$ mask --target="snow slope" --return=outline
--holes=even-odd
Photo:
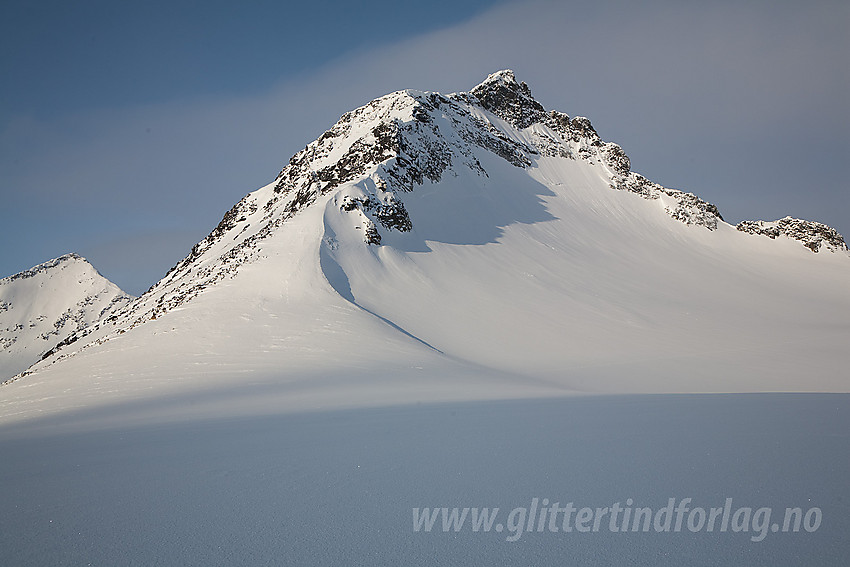
[[[399,402],[527,397],[582,392],[848,391],[846,339],[850,334],[850,260],[842,238],[804,220],[778,234],[756,234],[724,223],[716,207],[688,193],[659,186],[633,172],[627,156],[616,144],[603,142],[587,119],[544,109],[510,71],[501,71],[467,93],[395,92],[344,115],[336,125],[293,157],[274,182],[246,196],[225,215],[221,223],[151,290],[3,389],[1,402],[5,419],[21,419],[43,410],[115,404],[145,398],[199,397],[190,410],[241,413],[289,408],[376,405]]]
[[[132,298],[102,276],[83,258],[75,254],[67,254],[15,275],[0,280],[0,382],[24,370],[61,343],[127,304]]]

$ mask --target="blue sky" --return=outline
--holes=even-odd
[[[850,237],[850,183],[845,169],[850,161],[850,35],[850,6],[845,2],[552,2],[548,1],[310,2],[23,2],[6,0],[0,8],[0,257],[0,275],[6,276],[72,250],[85,256],[106,276],[131,293],[140,294],[188,252],[241,196],[271,181],[290,156],[335,122],[343,112],[401,87],[449,92],[469,89],[495,69],[512,68],[546,107],[591,118],[602,138],[620,143],[632,159],[633,169],[662,184],[690,191],[717,205],[728,221],[790,215],[828,223]]]

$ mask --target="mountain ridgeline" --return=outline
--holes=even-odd
[[[90,347],[101,344],[185,305],[223,280],[238,285],[238,274],[247,266],[268,263],[267,278],[288,282],[296,264],[283,265],[273,251],[297,244],[273,244],[283,227],[300,223],[298,235],[310,233],[309,223],[321,223],[320,237],[297,245],[310,248],[324,277],[343,298],[375,315],[376,308],[367,308],[359,298],[369,295],[358,270],[375,259],[389,272],[393,250],[407,257],[434,249],[433,243],[486,245],[498,242],[509,226],[526,226],[565,216],[552,213],[549,198],[577,203],[573,231],[564,233],[547,245],[553,251],[566,242],[566,263],[571,253],[569,242],[590,246],[599,237],[599,259],[607,254],[605,231],[618,224],[635,227],[633,233],[666,242],[657,232],[670,231],[670,238],[692,238],[694,248],[732,239],[758,254],[765,246],[744,239],[784,241],[812,252],[846,255],[847,245],[835,230],[819,223],[789,218],[773,221],[744,221],[733,228],[725,223],[717,207],[690,193],[662,186],[631,170],[631,161],[619,145],[602,140],[587,118],[546,109],[532,97],[531,89],[508,69],[493,74],[469,92],[446,94],[408,90],[388,94],[342,116],[337,123],[291,158],[272,183],[245,196],[225,214],[220,223],[156,284],[135,301],[119,295],[97,318],[64,337],[60,346]],[[715,240],[693,233],[682,233],[676,226],[706,233],[724,233]],[[500,192],[491,188],[506,182],[529,188]],[[612,197],[599,191],[631,194],[628,198]],[[622,237],[632,244],[641,239]]]

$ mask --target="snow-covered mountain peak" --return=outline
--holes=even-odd
[[[25,369],[62,343],[71,340],[97,321],[127,304],[132,298],[102,276],[84,257],[70,253],[0,280],[0,381]]]
[[[41,277],[53,278],[58,276],[65,280],[70,281],[76,279],[80,281],[102,280],[107,282],[85,258],[75,253],[68,253],[53,259],[42,263],[16,274],[0,279],[0,285],[6,290],[10,289],[12,283],[18,281]]]
[[[0,286],[8,281],[12,281],[34,277],[40,274],[59,268],[64,270],[69,268],[70,265],[75,265],[82,271],[94,270],[93,266],[84,258],[75,253],[68,253],[56,258],[48,261],[8,277],[0,280]]]
[[[639,246],[667,257],[672,242],[683,242],[684,259],[700,250],[727,244],[730,232],[744,248],[759,245],[724,222],[716,207],[693,194],[661,186],[632,171],[629,158],[618,144],[604,141],[587,118],[545,109],[510,69],[494,73],[470,91],[448,94],[408,90],[391,93],[344,114],[331,128],[292,157],[270,184],[245,196],[226,213],[219,224],[143,296],[84,330],[86,337],[75,346],[96,346],[188,304],[209,291],[242,298],[286,293],[287,301],[317,301],[317,290],[329,287],[334,296],[362,308],[380,279],[392,274],[414,291],[428,276],[416,280],[422,256],[443,246],[500,244],[520,227],[542,226],[544,233],[531,238],[546,242],[546,250],[597,259],[611,254],[609,247]],[[575,277],[572,263],[553,284]],[[384,307],[373,296],[368,312],[374,315]],[[542,262],[565,263],[564,257],[557,255]],[[527,257],[526,243],[515,244]],[[587,306],[598,300],[589,295]]]
[[[474,92],[480,89],[486,89],[496,85],[501,85],[512,89],[514,85],[518,85],[514,71],[510,69],[503,69],[490,74],[480,83],[471,90]]]

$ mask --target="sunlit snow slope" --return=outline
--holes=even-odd
[[[123,412],[150,399],[159,412],[236,412],[437,400],[504,398],[587,392],[849,391],[850,259],[842,237],[825,225],[792,219],[732,226],[723,221],[715,207],[691,194],[659,186],[634,173],[624,152],[615,144],[603,142],[587,120],[544,109],[510,71],[502,71],[467,93],[395,92],[343,116],[335,126],[293,158],[273,183],[246,196],[192,252],[149,292],[0,391],[1,414],[15,420],[43,410],[122,404]]]

